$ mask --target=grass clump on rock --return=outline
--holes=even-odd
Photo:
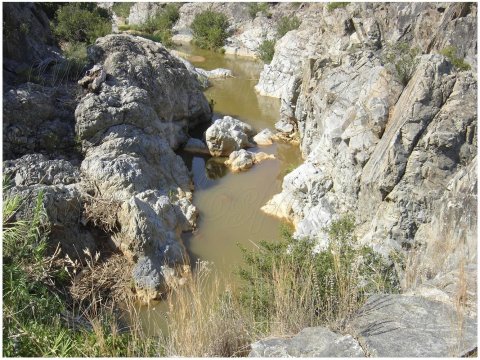
[[[447,57],[452,64],[453,64],[455,68],[461,71],[463,71],[470,70],[471,66],[467,63],[465,62],[463,58],[457,57],[457,49],[452,46],[448,46],[443,49],[439,53],[446,57]]]
[[[264,40],[260,45],[258,48],[257,52],[259,57],[264,63],[268,64],[272,61],[275,49],[276,40]]]
[[[277,25],[277,33],[280,38],[282,37],[288,32],[292,30],[298,29],[299,25],[300,26],[301,22],[299,18],[295,16],[291,17],[283,16],[280,20]]]
[[[329,2],[327,6],[327,10],[331,12],[332,11],[338,8],[344,8],[351,2]]]
[[[223,14],[210,10],[206,10],[196,15],[191,25],[192,31],[193,31],[194,43],[201,48],[212,50],[217,50],[223,46],[228,35],[227,31],[229,24],[227,17]]]
[[[418,55],[420,54],[420,50],[416,47],[412,47],[406,42],[399,42],[392,45],[386,45],[383,55],[383,61],[393,65],[397,76],[400,82],[405,86],[407,85],[409,81],[412,77],[415,71],[419,61]]]
[[[257,15],[258,12],[261,12],[267,14],[268,7],[269,7],[268,3],[260,2],[261,3],[253,2],[248,4],[248,12],[251,19],[255,19]]]

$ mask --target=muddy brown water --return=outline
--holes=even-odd
[[[245,172],[239,173],[231,173],[222,163],[225,159],[219,159],[179,152],[192,173],[195,187],[193,202],[200,212],[196,230],[191,233],[184,233],[183,240],[191,258],[192,264],[199,260],[211,262],[216,272],[230,281],[239,281],[233,273],[243,261],[238,243],[247,248],[254,248],[256,243],[262,240],[276,241],[280,239],[280,221],[263,213],[260,209],[272,196],[280,191],[283,178],[287,171],[301,162],[299,147],[283,143],[275,143],[269,146],[261,146],[249,150],[275,154],[276,160],[266,160]],[[248,123],[258,131],[267,128],[274,130],[274,124],[279,118],[280,100],[274,98],[259,96],[254,89],[263,66],[261,62],[253,59],[227,55],[199,49],[189,44],[183,44],[176,49],[197,67],[209,70],[217,68],[226,68],[232,70],[234,78],[211,80],[212,87],[205,91],[206,98],[214,100],[214,119],[229,115]],[[148,333],[157,333],[165,328],[165,313],[168,309],[165,302],[156,302],[146,307],[141,307],[139,313]],[[200,138],[204,129],[195,129],[193,136]]]

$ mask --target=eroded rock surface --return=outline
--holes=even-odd
[[[261,131],[256,135],[252,138],[257,145],[266,146],[273,144],[273,142],[275,138],[275,134],[269,129],[265,129]]]

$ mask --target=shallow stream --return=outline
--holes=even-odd
[[[195,188],[193,202],[200,212],[196,230],[191,233],[185,233],[182,238],[190,254],[192,265],[197,259],[212,262],[216,272],[232,281],[236,279],[232,272],[242,263],[242,255],[238,244],[250,249],[261,240],[275,241],[280,238],[280,221],[263,213],[260,209],[272,196],[280,191],[283,178],[289,169],[299,164],[301,157],[298,147],[284,143],[274,143],[274,145],[257,147],[249,150],[275,154],[276,159],[264,161],[241,173],[232,173],[223,164],[225,158],[219,159],[185,153],[180,153],[188,167],[192,171]],[[274,123],[278,120],[280,103],[279,99],[260,96],[256,94],[254,88],[264,64],[254,59],[230,56],[199,49],[189,44],[183,44],[176,49],[195,66],[208,70],[219,68],[226,68],[232,70],[234,78],[210,80],[212,85],[205,93],[207,98],[214,101],[214,119],[228,115],[250,124],[257,132],[267,127],[274,131]],[[141,309],[140,314],[149,332],[157,332],[165,317],[166,304],[160,302]],[[191,135],[201,138],[204,128]]]

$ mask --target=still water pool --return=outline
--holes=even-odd
[[[273,145],[254,148],[249,150],[275,154],[276,160],[266,160],[245,172],[232,174],[223,164],[224,159],[219,159],[179,152],[192,173],[195,187],[193,202],[200,212],[196,230],[191,233],[184,233],[183,239],[191,258],[192,264],[199,260],[212,262],[217,273],[235,282],[235,276],[231,274],[242,263],[242,255],[238,244],[250,249],[261,240],[275,241],[280,238],[280,221],[263,213],[260,209],[272,196],[280,191],[283,178],[289,168],[300,163],[301,157],[298,147],[284,143],[274,143]],[[199,49],[189,44],[182,44],[176,50],[194,65],[207,70],[218,68],[226,68],[232,70],[234,78],[211,80],[212,87],[206,90],[205,96],[214,102],[214,118],[230,115],[252,125],[257,132],[267,127],[274,131],[274,124],[279,118],[280,100],[257,95],[254,89],[263,66],[261,62],[253,59],[227,55]],[[161,301],[141,309],[140,313],[148,332],[158,332],[165,318],[166,304]],[[201,137],[202,131],[197,129],[192,136]]]

